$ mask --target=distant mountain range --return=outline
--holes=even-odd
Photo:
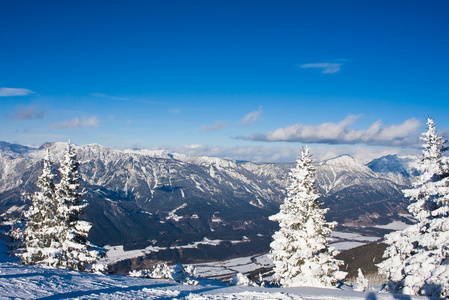
[[[246,238],[261,242],[251,250],[255,253],[259,247],[266,247],[278,225],[268,220],[268,216],[276,213],[285,196],[285,190],[288,184],[288,172],[295,164],[254,163],[233,161],[210,157],[195,157],[162,151],[134,150],[116,150],[96,144],[75,147],[81,166],[82,188],[86,190],[85,198],[89,203],[82,217],[93,223],[89,238],[98,245],[123,245],[127,248],[143,248],[151,244],[165,247],[190,243],[205,238],[227,240]],[[347,155],[317,163],[317,182],[324,206],[329,208],[327,219],[348,227],[382,225],[397,220],[405,220],[407,201],[400,190],[409,186],[411,177],[415,172],[413,165],[417,158],[409,157],[386,156],[372,161],[365,165]],[[0,214],[4,219],[21,213],[28,205],[20,195],[22,191],[32,192],[37,190],[36,181],[42,170],[42,160],[48,147],[51,151],[53,166],[56,170],[66,147],[65,143],[46,144],[39,148],[35,148],[0,142]]]

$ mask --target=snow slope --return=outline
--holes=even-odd
[[[308,287],[294,288],[267,288],[244,286],[231,286],[215,280],[200,279],[198,285],[183,285],[173,281],[139,278],[124,276],[95,274],[83,273],[58,269],[51,269],[29,266],[25,266],[6,262],[0,264],[0,299],[131,299],[189,299],[193,300],[216,299],[331,299],[429,299],[425,297],[394,295],[372,291],[366,292],[354,292],[350,288],[342,289],[325,289]]]
[[[395,299],[430,299],[426,297],[422,297],[381,293],[375,291],[357,292],[348,287],[341,289],[326,289],[309,287],[293,288],[269,288],[245,286],[231,286],[220,281],[205,279],[198,279],[199,285],[186,285],[167,280],[139,278],[125,276],[84,273],[59,269],[45,268],[33,266],[25,266],[17,263],[11,262],[11,258],[4,253],[6,248],[0,239],[0,299],[44,299],[48,300],[55,299],[185,299],[196,300],[219,299],[241,299],[245,300],[256,299],[314,299],[318,300],[333,299],[376,299],[380,300]]]

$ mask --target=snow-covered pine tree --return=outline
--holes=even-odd
[[[360,291],[362,292],[367,290],[368,288],[369,290],[369,280],[365,278],[361,269],[362,268],[358,268],[358,273],[354,287],[355,292],[356,291]]]
[[[334,258],[337,253],[334,248],[328,246],[327,238],[336,224],[326,222],[325,217],[326,209],[322,209],[319,200],[320,196],[315,185],[315,169],[312,164],[312,160],[307,147],[302,149],[300,157],[297,161],[296,167],[291,170],[290,175],[291,182],[287,190],[287,195],[283,203],[280,207],[280,212],[270,217],[270,220],[279,222],[280,229],[273,236],[273,242],[270,244],[271,248],[270,255],[274,263],[274,280],[284,286],[320,286],[329,287],[334,285],[346,276],[346,272],[339,271],[339,266],[343,262]]]
[[[66,151],[59,170],[61,178],[60,182],[56,185],[57,209],[60,224],[58,228],[59,240],[62,246],[61,256],[58,262],[58,267],[62,267],[82,271],[91,270],[93,265],[102,254],[93,248],[87,239],[88,233],[91,227],[91,223],[79,220],[79,216],[81,212],[88,204],[81,201],[82,194],[79,190],[80,186],[79,179],[79,163],[73,146],[69,140]]]
[[[385,274],[389,280],[392,291],[410,294],[449,297],[449,266],[447,259],[449,255],[449,170],[446,158],[442,155],[446,151],[444,138],[437,135],[435,123],[432,118],[428,118],[427,125],[427,130],[420,139],[424,142],[421,160],[418,167],[420,174],[414,181],[411,189],[404,190],[404,195],[412,201],[407,209],[418,222],[401,231],[394,232],[386,235],[385,241],[388,245],[384,255],[387,259],[378,265],[380,273]]]
[[[24,263],[29,264],[53,265],[57,262],[61,246],[58,240],[56,229],[58,225],[57,214],[57,207],[55,191],[54,176],[51,163],[49,150],[48,149],[43,161],[43,170],[41,175],[39,176],[37,185],[41,191],[31,194],[24,194],[31,202],[31,206],[24,214],[26,221],[26,225],[24,229],[19,232],[16,232],[15,237],[21,239],[24,243],[24,252],[20,253],[19,255]]]

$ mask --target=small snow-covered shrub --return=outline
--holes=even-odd
[[[233,274],[231,280],[229,284],[232,285],[241,285],[245,286],[254,285],[246,276],[241,273],[236,273],[238,274]]]
[[[148,272],[148,276],[149,278],[160,279],[172,279],[171,275],[173,271],[171,268],[164,263],[165,264],[157,264],[155,268],[151,271],[145,270]]]
[[[191,265],[184,268],[182,264],[177,264],[174,269],[172,273],[172,279],[178,282],[190,284],[188,285],[197,285],[198,281],[195,280],[197,277],[195,273],[195,268]]]
[[[194,267],[189,265],[185,269],[182,264],[177,264],[173,269],[168,266],[164,263],[165,264],[157,264],[152,270],[148,269],[140,270],[134,270],[129,273],[129,276],[133,277],[137,277],[159,279],[169,279],[173,280],[177,282],[184,283],[191,285],[197,285],[198,283],[195,279],[197,278]]]
[[[128,275],[131,277],[137,277],[146,278],[150,278],[150,276],[148,276],[148,271],[150,270],[146,269],[144,270],[134,270],[130,271]]]
[[[353,287],[355,291],[362,291],[362,292],[368,289],[369,289],[369,280],[365,278],[365,277],[363,274],[361,269],[359,267],[358,271],[358,275],[356,279],[356,281]]]
[[[108,266],[107,264],[97,263],[93,263],[91,267],[91,272],[98,273],[104,273],[108,271]]]
[[[150,278],[157,279],[172,279],[171,275],[173,271],[173,270],[164,263],[165,264],[157,264],[152,270],[148,269],[140,270],[134,270],[129,273],[129,276],[134,277]]]

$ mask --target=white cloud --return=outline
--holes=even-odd
[[[309,147],[314,159],[321,161],[334,158],[338,156],[346,154],[349,155],[363,163],[367,163],[374,159],[380,158],[380,157],[388,155],[419,155],[420,153],[419,149],[414,148],[374,146],[368,146],[356,145],[358,146],[350,145],[331,145],[319,146],[315,145]]]
[[[219,131],[227,127],[228,126],[226,122],[221,122],[217,121],[214,125],[211,126],[207,125],[203,125],[200,129],[200,131],[204,132],[209,131]]]
[[[263,147],[259,146],[249,147],[238,147],[212,146],[195,144],[193,145],[186,145],[178,146],[166,145],[155,148],[154,150],[165,150],[170,152],[186,154],[192,156],[202,156],[215,157],[232,160],[237,160],[257,162],[293,162],[299,153],[300,149],[288,147]]]
[[[326,63],[314,63],[304,64],[299,67],[304,68],[317,68],[322,69],[322,73],[328,74],[332,74],[338,72],[340,69],[342,65],[342,63],[330,63],[324,62]]]
[[[274,147],[259,146],[245,147],[234,147],[216,146],[200,145],[196,144],[194,145],[170,146],[166,145],[157,147],[152,150],[165,150],[169,152],[186,154],[192,156],[202,156],[217,157],[225,159],[258,162],[291,163],[297,159],[301,149],[300,145],[296,147],[288,146],[282,147],[278,146]],[[321,161],[339,156],[344,154],[348,154],[363,163],[365,163],[385,155],[396,154],[400,155],[411,154],[419,154],[419,150],[407,149],[400,147],[376,147],[344,145],[327,145],[321,146],[315,145],[309,147],[314,160]]]
[[[113,100],[127,101],[130,99],[125,97],[120,97],[110,96],[106,94],[102,93],[93,93],[90,95],[96,97],[101,98]]]
[[[28,89],[22,88],[11,88],[4,87],[0,88],[0,97],[5,97],[20,96],[24,96],[32,94],[34,94],[34,92]]]
[[[262,107],[261,105],[257,111],[253,111],[247,114],[242,120],[243,125],[248,126],[254,123],[260,119],[262,112]]]
[[[52,124],[51,128],[54,129],[64,128],[65,129],[73,129],[77,128],[78,129],[86,127],[95,127],[99,126],[99,122],[96,116],[93,116],[89,118],[83,117],[82,119],[76,118],[73,119],[65,122],[56,123]]]
[[[189,145],[183,146],[188,148],[191,149],[200,149],[204,147],[204,145],[198,144],[193,144]]]
[[[43,118],[45,114],[45,111],[39,111],[38,106],[30,105],[32,106],[18,106],[14,115],[14,118],[19,119],[36,119]]]
[[[418,141],[417,137],[419,136],[418,130],[421,125],[419,121],[414,118],[412,118],[398,125],[384,126],[380,120],[373,123],[368,129],[362,130],[356,130],[350,126],[361,116],[350,115],[338,123],[325,123],[315,126],[304,125],[299,123],[283,128],[276,129],[265,134],[254,134],[249,137],[239,137],[239,139],[258,141],[267,141],[272,142],[277,141],[310,143],[335,144],[361,144],[372,145],[395,146],[416,146]]]

